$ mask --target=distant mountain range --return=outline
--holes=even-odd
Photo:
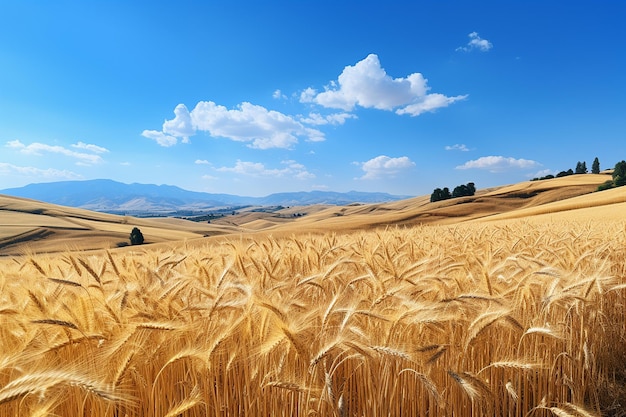
[[[344,205],[354,203],[372,203],[394,201],[408,198],[412,196],[401,196],[384,193],[377,193],[352,191],[345,193],[322,191],[283,193],[272,194],[265,197],[248,197],[226,194],[218,194],[189,191],[175,186],[147,184],[127,184],[105,179],[98,180],[68,181],[30,184],[23,187],[0,190],[0,194],[32,199],[55,204],[104,212],[121,213],[152,213],[159,214],[186,211],[207,211],[220,208],[250,206],[300,206],[316,204]]]

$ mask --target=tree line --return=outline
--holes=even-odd
[[[598,191],[614,188],[626,185],[626,161],[622,160],[615,165],[612,175],[612,180],[608,180],[602,184],[598,187]]]
[[[454,188],[453,192],[451,194],[448,187],[440,188],[436,188],[431,195],[430,202],[434,202],[439,201],[460,197],[467,196],[473,196],[476,190],[474,182],[470,182],[465,185],[460,185]]]
[[[561,171],[555,175],[550,174],[542,177],[537,177],[532,179],[531,181],[535,181],[562,177],[572,175],[580,174],[584,174],[588,173],[587,165],[585,161],[578,161],[576,165],[575,170],[569,169],[566,171]],[[596,157],[592,163],[591,174],[600,174],[600,163],[598,158]]]
[[[626,185],[626,161],[622,160],[616,164],[613,170],[612,179],[605,182],[599,186],[597,190],[600,191]],[[588,173],[586,163],[585,161],[578,161],[576,165],[575,170],[569,169],[566,171],[562,171],[555,175],[549,175],[542,177],[532,179],[532,181],[542,180],[562,177],[570,175],[583,174]],[[592,163],[591,174],[600,174],[600,163],[598,158],[596,157]]]

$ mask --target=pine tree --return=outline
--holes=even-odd
[[[593,162],[592,164],[592,168],[591,172],[594,174],[599,174],[600,172],[600,165],[598,157],[596,157]]]

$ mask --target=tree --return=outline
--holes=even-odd
[[[144,238],[139,228],[135,227],[131,230],[130,237],[130,241],[131,245],[140,245],[144,243]]]
[[[458,185],[460,186],[455,187],[452,193],[452,196],[455,198],[464,196],[468,195],[468,191],[467,186],[463,185]]]
[[[596,157],[593,162],[591,172],[594,174],[599,174],[600,172],[600,166],[599,159]]]
[[[622,160],[616,164],[612,175],[613,181],[615,186],[617,187],[626,185],[626,161]]]
[[[575,173],[576,174],[583,174],[587,173],[587,171],[586,162],[582,162],[578,161],[576,166]]]
[[[475,187],[474,183],[471,182],[466,185],[461,185],[457,186],[453,191],[452,196],[453,197],[473,196],[475,193]]]
[[[431,195],[430,201],[433,202],[449,199],[452,197],[448,188],[446,187],[442,189],[436,188]]]

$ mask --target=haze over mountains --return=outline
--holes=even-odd
[[[0,194],[26,198],[67,206],[105,212],[148,213],[169,213],[187,210],[205,210],[236,206],[299,206],[316,204],[343,205],[354,203],[377,203],[395,201],[411,197],[390,194],[352,191],[345,193],[323,191],[278,193],[262,197],[250,197],[225,194],[217,194],[189,191],[172,185],[127,184],[105,179],[98,180],[68,181],[30,184],[23,187],[0,190]]]

